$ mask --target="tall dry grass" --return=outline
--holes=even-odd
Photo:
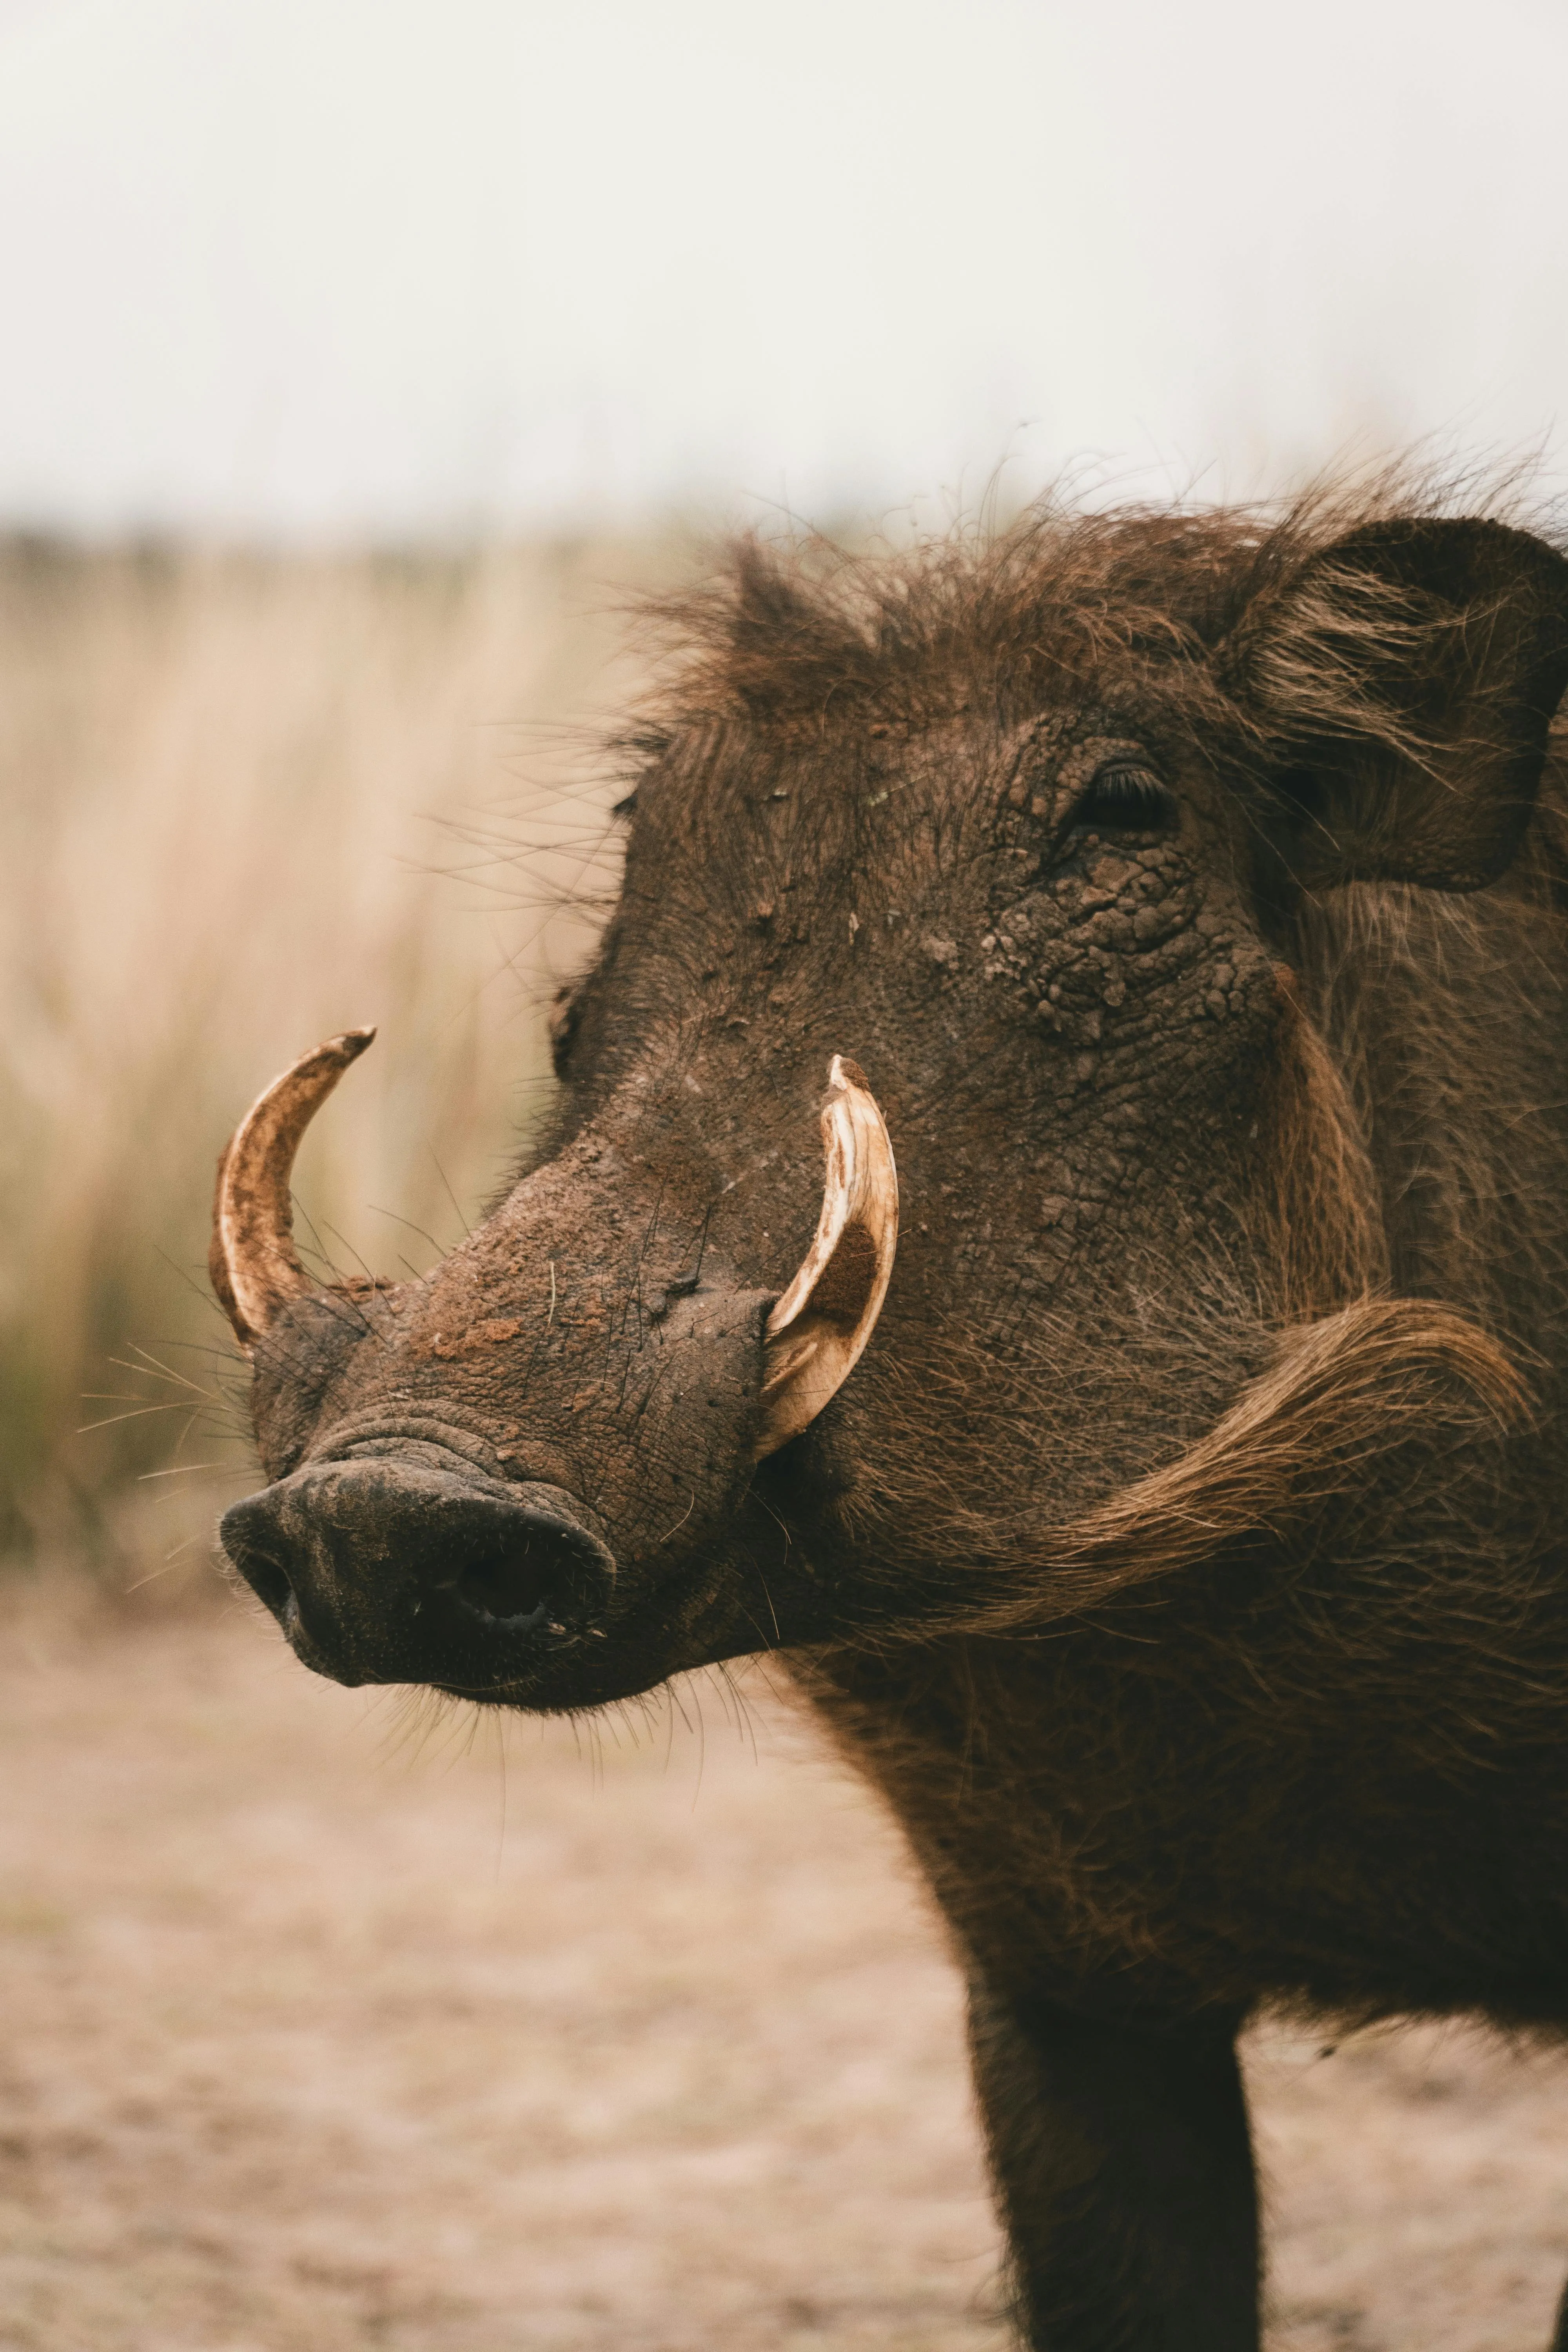
[[[0,545],[0,1555],[91,1560],[110,1582],[204,1573],[212,1514],[247,1477],[237,1360],[206,1296],[203,1263],[214,1156],[258,1087],[306,1045],[351,1024],[377,1022],[382,1036],[301,1153],[296,1191],[330,1257],[395,1275],[452,1240],[502,1175],[548,1080],[542,1008],[556,977],[584,951],[614,779],[588,749],[595,722],[635,688],[620,604],[679,565],[674,543],[328,560]]]

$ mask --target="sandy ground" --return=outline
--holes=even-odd
[[[8,1801],[0,1845],[0,2344],[56,2352],[1001,2352],[996,2243],[962,2063],[958,1987],[893,1836],[864,1797],[751,1682],[745,1729],[711,1684],[639,1732],[514,1726],[505,1747],[462,1718],[424,1729],[392,1700],[341,1692],[305,1675],[247,1614],[87,1630],[14,1607],[0,1630],[0,1739]],[[1264,2033],[1250,2054],[1273,2218],[1272,2352],[1540,2352],[1568,2252],[1568,2065],[1429,2032],[1358,2038],[1324,2058],[1318,2041]]]

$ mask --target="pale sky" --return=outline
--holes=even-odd
[[[1563,225],[1568,216],[1568,13],[1554,0],[1269,7],[1231,0],[798,0],[776,9],[711,0],[0,0],[0,520],[98,531],[152,527],[316,538],[636,520],[689,502],[728,512],[773,504],[809,519],[893,512],[912,498],[975,501],[999,462],[1010,499],[1074,461],[1151,488],[1243,491],[1345,446],[1435,436],[1443,447],[1495,457],[1544,445],[1549,481],[1563,486],[1568,370]]]

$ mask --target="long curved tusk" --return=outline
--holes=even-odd
[[[247,1353],[286,1302],[316,1288],[300,1259],[292,1236],[291,1169],[305,1129],[346,1069],[373,1043],[376,1030],[363,1027],[334,1037],[300,1057],[263,1092],[237,1129],[218,1163],[208,1265],[213,1287]]]
[[[796,1275],[768,1317],[765,1333],[763,1418],[755,1455],[760,1460],[807,1428],[854,1369],[875,1328],[890,1280],[898,1240],[899,1198],[896,1169],[887,1129],[863,1073],[855,1062],[837,1055],[829,1066],[829,1094],[821,1117],[826,1157],[825,1192],[816,1235]]]

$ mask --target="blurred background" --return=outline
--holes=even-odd
[[[702,562],[705,541],[737,523],[894,538],[1019,504],[1065,473],[1086,497],[1248,497],[1414,446],[1441,465],[1534,464],[1542,499],[1560,488],[1568,317],[1562,279],[1568,20],[1543,0],[1506,0],[1490,13],[1328,2],[1308,17],[1206,0],[1193,7],[802,0],[786,13],[710,2],[446,0],[0,0],[0,1550],[97,1559],[121,1583],[203,1548],[226,1442],[225,1333],[198,1294],[212,1158],[257,1087],[319,1034],[375,1020],[382,1042],[301,1162],[300,1189],[326,1255],[390,1272],[455,1235],[502,1175],[542,1085],[542,1001],[586,948],[607,875],[595,856],[608,783],[596,737],[640,682],[624,632],[627,599]]]
[[[506,1759],[488,1731],[437,1799],[375,1777],[363,1700],[290,1678],[213,1572],[214,1516],[251,1481],[240,1364],[204,1287],[212,1162],[258,1087],[321,1035],[375,1021],[381,1038],[300,1158],[301,1220],[323,1266],[424,1267],[500,1185],[549,1086],[543,1008],[588,949],[615,873],[604,818],[618,787],[602,740],[645,680],[629,611],[739,525],[888,541],[1021,505],[1063,476],[1088,499],[1253,498],[1409,449],[1450,470],[1527,467],[1544,507],[1565,488],[1568,17],[1549,0],[1326,0],[1310,11],[1148,0],[798,0],[788,9],[618,0],[0,0],[0,1549],[9,1601],[0,1664],[10,1786],[36,1795],[0,1859],[0,1937],[35,2056],[10,2060],[20,2156],[0,2131],[0,2342],[59,2347],[701,2345],[964,2346],[997,2340],[994,2238],[963,2088],[950,1971],[870,1809],[822,1777],[747,1782],[770,1696],[718,1699],[729,1763],[699,1768],[701,1698],[658,1717],[653,1753],[689,1759],[679,1829],[640,1735],[529,1751],[526,1833],[506,1828]],[[1287,2228],[1279,2343],[1467,2348],[1537,2341],[1568,2238],[1549,2179],[1568,2178],[1557,2078],[1519,2087],[1434,2043],[1321,2084],[1316,2049],[1263,2053]],[[1332,2201],[1346,2116],[1371,2147],[1427,2148],[1399,2187],[1427,2299],[1415,2316]],[[489,2081],[506,2043],[521,2105],[458,2129],[441,2084]],[[321,2024],[322,1954],[378,1991]],[[735,1990],[787,1989],[808,2054]],[[515,2041],[520,2002],[550,2019],[558,2076]],[[673,2164],[694,2201],[679,2255],[657,2180]],[[580,1815],[581,1771],[624,1780],[622,1812]],[[616,1871],[628,1915],[575,1978]],[[652,1856],[686,1895],[647,1910]],[[1363,2168],[1361,2210],[1382,2197],[1394,2158]],[[664,2074],[626,2075],[651,2034]],[[814,2245],[838,2284],[806,2294]],[[545,2271],[553,2318],[524,2317]],[[339,2180],[326,2224],[305,2189]]]

